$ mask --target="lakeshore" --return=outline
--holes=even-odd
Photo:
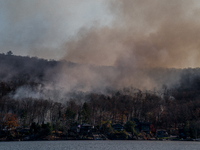
[[[101,132],[92,133],[87,135],[83,135],[69,136],[65,135],[60,132],[56,134],[57,133],[53,132],[52,135],[45,136],[39,135],[34,135],[34,134],[26,136],[24,135],[19,135],[14,137],[13,134],[11,135],[0,138],[0,142],[4,142],[21,141],[76,141],[81,140],[85,141],[90,140],[98,140],[107,141],[105,140],[113,141],[117,140],[132,141],[194,141],[199,142],[200,140],[200,139],[186,138],[184,139],[177,136],[173,136],[171,135],[167,137],[146,137],[141,135],[137,137],[135,136],[131,137],[131,135],[125,136],[127,134],[116,134],[116,133],[111,135],[105,134],[99,133]]]
[[[17,149],[24,150],[30,149],[45,150],[64,150],[62,149],[69,150],[76,150],[80,149],[87,150],[114,150],[118,149],[123,150],[130,150],[134,149],[138,150],[142,150],[146,149],[151,150],[158,150],[163,149],[161,150],[176,149],[186,150],[190,149],[195,150],[199,150],[200,143],[199,142],[189,141],[183,141],[185,142],[179,141],[149,141],[133,140],[135,141],[129,140],[117,140],[119,141],[113,140],[100,141],[88,140],[83,141],[79,140],[71,140],[65,141],[61,140],[63,141],[35,141],[7,142],[1,142],[0,147],[1,150],[8,150],[12,149],[13,150]]]

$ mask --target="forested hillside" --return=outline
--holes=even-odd
[[[82,65],[69,62],[61,61],[39,59],[35,57],[31,58],[29,57],[15,56],[11,54],[0,54],[0,129],[20,127],[29,128],[35,124],[40,125],[48,121],[54,130],[59,130],[66,132],[73,126],[78,124],[87,123],[97,126],[101,126],[103,121],[110,121],[113,123],[119,123],[123,124],[129,120],[136,118],[144,122],[149,122],[153,124],[156,129],[164,128],[170,133],[177,134],[179,129],[183,129],[191,137],[200,134],[200,68],[176,69],[167,69],[161,68],[147,69],[147,74],[153,78],[154,83],[157,79],[157,85],[162,82],[162,85],[148,89],[140,89],[135,86],[113,87],[109,84],[105,86],[102,90],[99,83],[91,84],[90,88],[85,88],[85,84],[90,84],[88,78],[82,80],[78,80],[76,85],[69,83],[75,78],[81,76],[67,76],[67,81],[62,82],[70,84],[74,88],[68,88],[68,86],[57,86],[56,82],[58,78],[64,79],[60,74],[70,72],[60,72],[64,66],[66,70],[74,71],[74,68],[83,69],[89,69]],[[107,81],[111,80],[116,68],[117,67],[112,67],[90,66],[87,76],[90,76],[91,67],[97,75],[102,72],[112,73],[109,76],[104,74],[107,80],[103,79],[99,81]],[[9,115],[13,116],[15,123],[8,121]],[[119,77],[114,82],[121,81]],[[168,86],[168,82],[174,82]],[[102,77],[99,75],[98,78]]]

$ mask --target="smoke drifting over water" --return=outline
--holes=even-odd
[[[55,88],[61,87],[66,91],[105,91],[106,87],[120,88],[128,86],[132,86],[143,89],[161,88],[164,83],[168,86],[174,86],[179,79],[181,73],[170,73],[163,76],[166,72],[148,68],[176,68],[199,67],[200,63],[199,59],[200,37],[200,21],[199,17],[200,9],[200,3],[196,0],[187,1],[183,0],[178,0],[171,2],[167,0],[148,0],[144,1],[138,0],[98,0],[94,1],[90,0],[82,1],[81,0],[69,1],[58,0],[58,1],[49,0],[39,1],[27,1],[19,0],[15,2],[7,0],[0,2],[1,12],[0,18],[2,20],[0,31],[1,35],[0,44],[2,51],[15,50],[19,54],[35,55],[40,57],[58,59],[74,62],[81,65],[74,67],[69,67],[63,63],[46,73],[46,78],[54,83]],[[52,83],[45,83],[46,86],[52,88]],[[52,77],[48,74],[54,74]]]

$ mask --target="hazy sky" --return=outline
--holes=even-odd
[[[176,0],[172,1],[166,0],[144,0],[146,1],[137,0],[65,0],[0,0],[0,51],[5,53],[10,50],[17,55],[24,55],[37,56],[41,58],[54,59],[63,59],[79,63],[88,63],[98,65],[110,65],[138,67],[200,67],[199,55],[200,40],[200,20],[199,15],[200,13],[199,0]]]
[[[0,3],[0,51],[5,53],[10,50],[17,55],[28,55],[42,57],[50,59],[59,59],[65,54],[64,50],[59,47],[64,43],[69,40],[71,36],[75,35],[79,30],[80,28],[84,26],[88,28],[94,25],[94,23],[101,25],[108,25],[111,20],[112,16],[108,11],[107,6],[104,2],[104,0],[72,0],[74,1],[68,0],[16,0],[1,0]]]

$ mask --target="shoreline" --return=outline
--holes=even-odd
[[[186,142],[190,141],[193,142],[191,141],[196,142],[200,142],[200,139],[183,139],[185,140],[177,139],[147,139],[149,140],[141,139],[127,139],[125,140],[121,139],[117,140],[107,139],[106,140],[104,139],[105,140],[101,139],[96,140],[94,139],[53,139],[55,140],[47,139],[31,140],[23,140],[19,139],[9,140],[4,140],[0,139],[0,142],[27,142],[42,141],[167,141],[165,142],[170,141],[177,141]]]

